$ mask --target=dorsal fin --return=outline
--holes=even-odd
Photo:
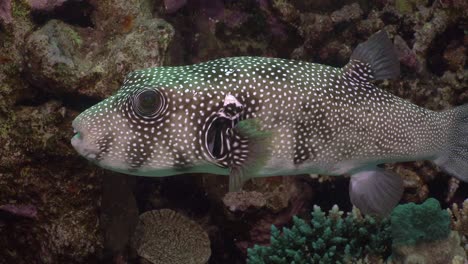
[[[354,50],[348,63],[344,68],[344,73],[357,81],[368,81],[375,80],[390,79],[398,77],[400,73],[400,66],[398,58],[395,51],[394,45],[388,37],[386,31],[381,30],[373,35],[366,41],[358,45]]]

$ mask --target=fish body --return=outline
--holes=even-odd
[[[229,175],[231,191],[239,189],[244,181],[253,177],[315,173],[333,175],[352,174],[356,180],[351,182],[350,195],[363,208],[369,205],[368,199],[379,201],[370,211],[391,200],[385,210],[394,205],[403,191],[400,177],[379,170],[376,166],[381,163],[424,159],[433,160],[444,168],[460,163],[459,167],[446,170],[465,181],[468,176],[463,170],[468,167],[466,140],[459,146],[459,137],[468,134],[468,106],[461,107],[442,112],[436,112],[422,108],[376,87],[372,80],[397,77],[399,65],[390,42],[385,32],[381,31],[356,48],[348,64],[343,69],[302,61],[273,58],[247,57],[224,58],[188,66],[150,68],[130,73],[117,93],[79,115],[72,124],[77,132],[71,143],[79,153],[102,167],[123,173],[146,176],[166,176],[184,173],[200,172]],[[387,198],[376,198],[382,188],[392,190]],[[358,186],[375,189],[371,194]],[[454,144],[459,151],[451,151]]]

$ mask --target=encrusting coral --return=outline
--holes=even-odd
[[[430,198],[421,204],[410,203],[398,206],[393,211],[391,217],[391,225],[393,241],[391,263],[457,263],[458,259],[466,259],[466,255],[463,249],[460,245],[461,242],[458,233],[450,230],[450,218],[449,214],[446,210],[442,210],[439,202],[436,199]]]
[[[429,198],[422,204],[410,203],[398,206],[394,209],[391,215],[392,236],[394,245],[412,245],[421,242],[439,240],[447,238],[450,233],[450,218],[446,210],[441,210],[439,202],[435,199]]]
[[[310,223],[297,217],[293,217],[293,226],[290,228],[283,228],[282,232],[274,226],[272,226],[271,233],[271,242],[269,246],[262,246],[256,245],[248,250],[248,259],[247,263],[252,264],[275,263],[294,263],[298,264],[307,263],[356,263],[356,261],[362,261],[367,255],[385,256],[389,256],[390,244],[390,227],[388,219],[380,220],[375,219],[369,216],[364,217],[356,210],[344,217],[343,212],[339,211],[338,206],[334,206],[327,214],[321,210],[319,206],[314,206]]]
[[[138,224],[132,240],[133,246],[141,257],[153,264],[178,264],[182,263],[191,264],[200,264],[207,263],[211,254],[210,243],[209,237],[202,227],[195,222],[176,212],[168,209],[163,209],[145,212],[140,216],[140,220]]]

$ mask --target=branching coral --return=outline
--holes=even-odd
[[[449,213],[451,217],[452,222],[451,223],[452,229],[456,231],[460,234],[462,243],[467,254],[468,256],[468,199],[463,202],[463,203],[461,207],[460,208],[457,204],[453,204],[451,209],[448,210]]]
[[[468,199],[463,202],[461,209],[457,204],[453,204],[451,209],[449,210],[448,210],[452,220],[452,229],[459,232],[461,235],[468,236]]]
[[[390,228],[388,220],[379,221],[369,216],[362,217],[356,210],[344,217],[342,212],[335,205],[328,213],[328,215],[315,205],[310,222],[304,220],[297,217],[293,217],[293,226],[290,228],[283,228],[282,232],[274,226],[272,226],[271,235],[271,242],[269,246],[261,246],[257,245],[248,250],[248,264],[276,263],[280,264],[293,263],[299,264],[306,263],[355,263],[368,255],[389,256],[390,243]]]

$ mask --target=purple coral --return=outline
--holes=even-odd
[[[11,23],[13,20],[11,13],[11,0],[4,0],[0,1],[0,23],[7,24]]]

